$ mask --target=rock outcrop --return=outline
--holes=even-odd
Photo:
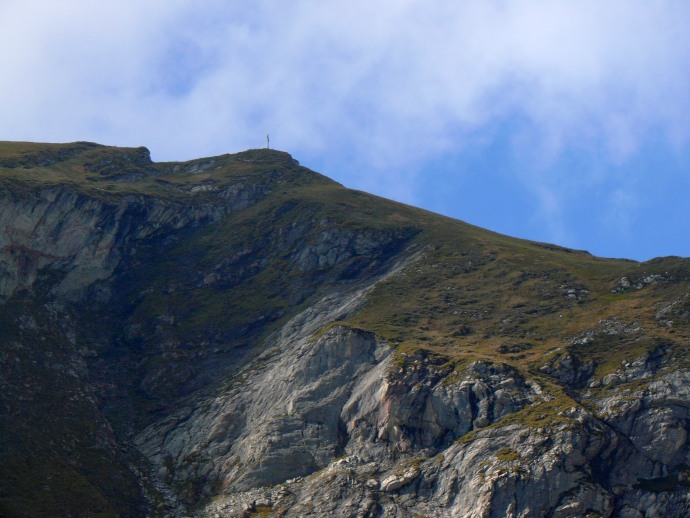
[[[465,407],[466,394],[485,395],[476,399],[476,407],[495,407],[504,391],[521,385],[514,374],[497,367],[487,378],[487,364],[471,365],[462,381],[448,382],[443,391],[456,397],[421,400],[409,407],[393,399],[379,376],[379,390],[362,391],[342,411],[342,418],[355,418],[345,426],[388,431],[377,434],[346,433],[343,456],[307,477],[288,480],[265,491],[275,515],[298,516],[462,516],[470,517],[509,516],[685,516],[690,512],[689,485],[685,464],[688,453],[687,432],[687,407],[679,404],[687,385],[688,371],[671,373],[657,382],[649,395],[633,403],[628,394],[595,400],[602,413],[597,417],[582,407],[564,408],[554,416],[532,415],[528,421],[516,418],[526,411],[546,412],[550,401],[537,386],[522,387],[523,402],[511,402],[489,417]],[[236,491],[206,507],[207,516],[243,516],[248,502],[258,493]],[[439,430],[438,421],[428,418],[432,406],[447,415],[458,411],[442,440],[423,439],[408,420],[411,414],[419,420],[418,431]],[[349,410],[354,404],[370,405],[372,420],[350,414]],[[541,411],[525,405],[544,399]],[[414,384],[396,393],[414,393]],[[463,429],[452,429],[465,420]]]

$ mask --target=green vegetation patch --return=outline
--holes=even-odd
[[[516,450],[506,447],[499,449],[495,454],[495,457],[502,462],[510,462],[520,460],[521,458],[519,454]]]

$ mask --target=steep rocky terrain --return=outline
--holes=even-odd
[[[531,516],[690,516],[690,260],[666,257],[644,263],[596,258],[584,252],[509,238],[434,214],[347,189],[303,167],[284,152],[257,150],[182,163],[152,163],[147,150],[106,147],[89,143],[60,144],[0,143],[0,516]]]

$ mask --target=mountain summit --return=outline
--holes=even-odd
[[[462,222],[346,188],[302,166],[287,153],[263,149],[178,163],[153,163],[146,148],[116,148],[89,143],[45,144],[0,142],[0,514],[4,516],[402,516],[529,517],[690,515],[690,354],[690,260],[672,257],[639,262],[598,258],[581,251],[507,237]]]

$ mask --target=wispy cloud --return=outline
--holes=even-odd
[[[432,158],[492,138],[496,128],[513,123],[514,160],[521,160],[525,184],[533,185],[537,200],[548,190],[563,200],[552,177],[568,173],[557,167],[565,152],[582,151],[600,164],[625,165],[651,138],[684,150],[690,139],[690,41],[687,37],[690,9],[685,2],[632,0],[535,2],[531,1],[349,1],[317,2],[312,0],[231,2],[217,0],[85,1],[5,0],[0,6],[1,71],[0,138],[59,141],[85,139],[124,145],[148,145],[157,159],[181,159],[260,146],[268,130],[275,145],[302,157],[323,157],[318,164],[337,164],[352,171],[354,183],[413,199],[411,174]],[[395,189],[387,187],[392,174],[405,169],[409,186],[400,185],[406,175],[399,176]],[[544,213],[558,212],[558,206],[543,206]]]

